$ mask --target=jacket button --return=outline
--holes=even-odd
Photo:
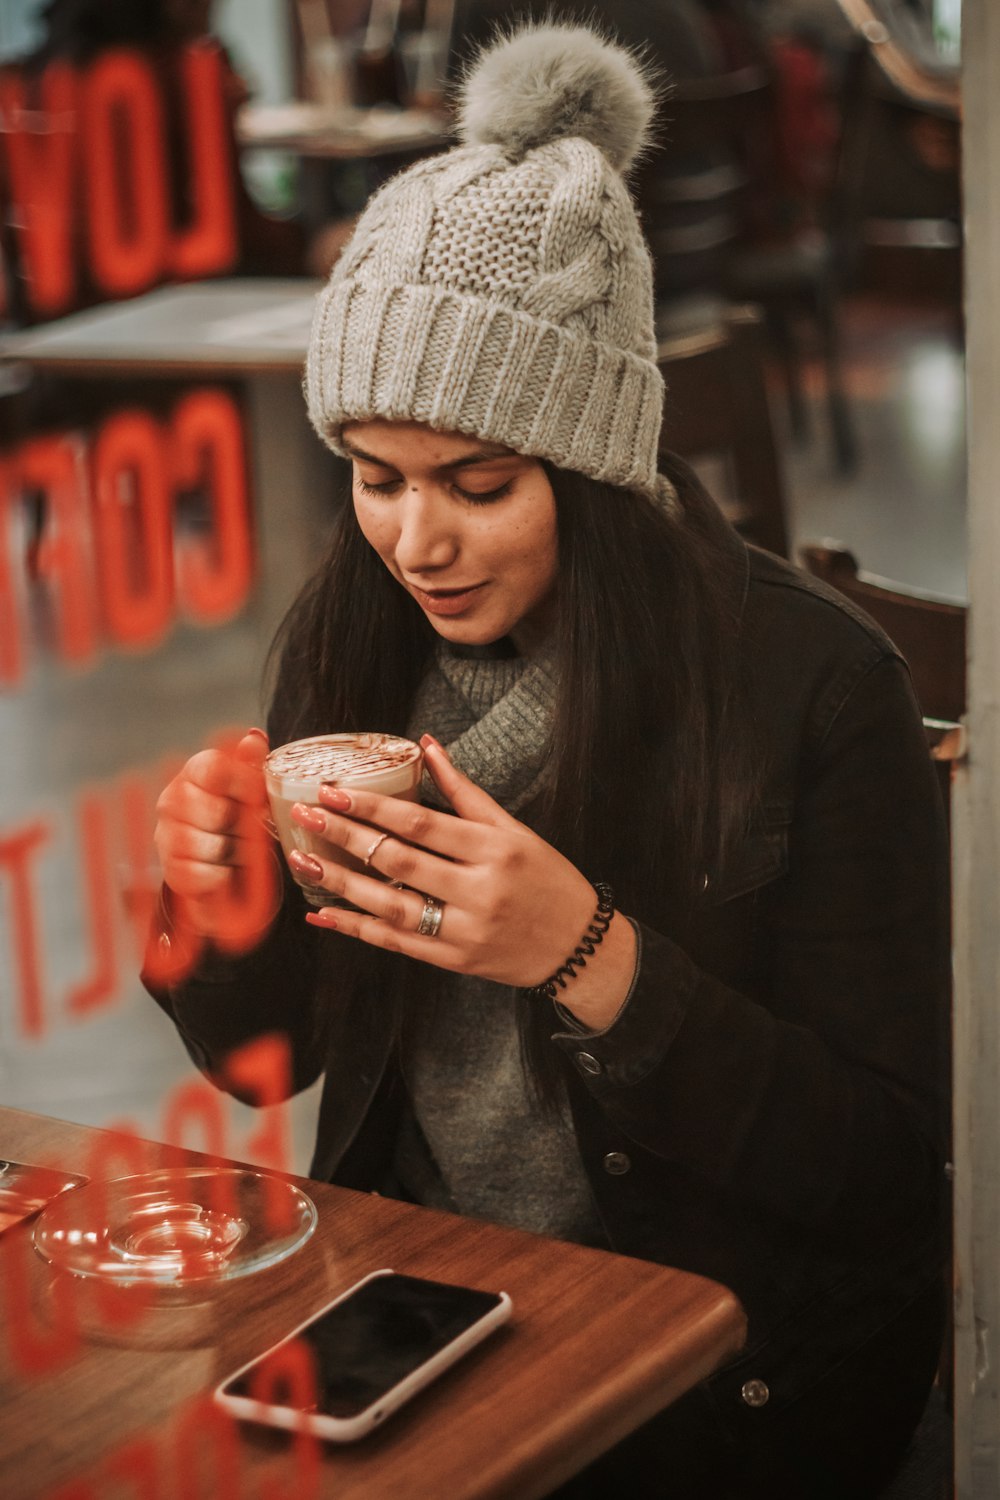
[[[603,1067],[600,1061],[591,1054],[584,1052],[580,1052],[576,1054],[576,1061],[578,1066],[582,1072],[595,1076],[599,1074],[603,1071]]]
[[[750,1379],[744,1383],[741,1389],[741,1396],[746,1405],[752,1408],[760,1408],[768,1403],[770,1395],[768,1386],[761,1379]]]
[[[629,1156],[622,1152],[613,1151],[606,1154],[603,1159],[604,1170],[610,1175],[618,1176],[626,1174],[631,1168],[631,1162]]]

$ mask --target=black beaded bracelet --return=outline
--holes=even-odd
[[[557,988],[565,990],[568,980],[577,977],[577,970],[585,967],[587,960],[601,943],[614,915],[614,903],[612,889],[606,883],[595,882],[594,888],[598,897],[598,906],[579,944],[563,964],[548,980],[526,989],[525,994],[533,998],[555,1000]]]

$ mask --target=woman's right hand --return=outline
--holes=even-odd
[[[269,748],[265,732],[252,728],[232,749],[208,748],[192,756],[159,796],[154,839],[175,922],[228,948],[245,949],[264,935],[280,905],[280,876],[274,841],[266,830],[267,800],[262,765]]]

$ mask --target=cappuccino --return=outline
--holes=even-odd
[[[319,736],[291,742],[272,750],[264,762],[265,778],[274,830],[287,856],[294,849],[361,871],[362,863],[312,830],[303,827],[291,820],[291,807],[297,802],[318,806],[320,786],[327,785],[368,791],[418,801],[424,756],[419,744],[388,734],[362,732]],[[292,871],[294,878],[311,904],[318,906],[334,904],[337,898]]]

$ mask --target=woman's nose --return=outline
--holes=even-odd
[[[449,507],[431,492],[413,486],[403,495],[400,510],[400,528],[396,546],[396,562],[403,572],[412,575],[449,565],[455,558],[458,548]]]

